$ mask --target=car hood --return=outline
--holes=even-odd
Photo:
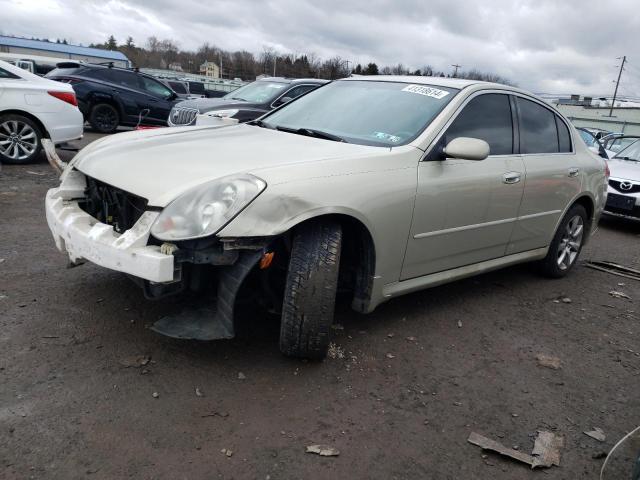
[[[611,174],[611,177],[628,180],[640,181],[640,162],[613,158],[608,161]]]
[[[240,109],[247,108],[255,108],[257,105],[251,102],[241,101],[222,98],[204,98],[200,99],[193,99],[180,102],[174,107],[183,108],[192,108],[197,109],[201,114],[209,111],[221,109],[234,108]]]
[[[168,128],[122,133],[106,137],[91,144],[80,152],[73,161],[75,168],[89,176],[133,194],[146,198],[151,206],[163,207],[185,191],[205,182],[236,173],[254,173],[269,182],[268,176],[263,176],[264,170],[289,164],[362,156],[371,153],[380,153],[380,147],[374,147],[342,143],[241,124],[219,128],[186,127]]]

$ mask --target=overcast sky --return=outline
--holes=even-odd
[[[104,42],[111,33],[122,43],[130,34],[137,44],[144,44],[148,36],[173,39],[184,49],[195,49],[204,42],[229,50],[247,50],[257,54],[265,47],[272,47],[281,52],[314,53],[324,58],[337,55],[356,63],[376,62],[380,65],[402,64],[415,69],[426,65],[452,72],[451,64],[458,63],[465,69],[476,68],[507,77],[522,87],[541,93],[612,94],[620,56],[627,55],[629,64],[623,75],[620,92],[624,95],[640,97],[640,5],[637,0],[500,0],[480,2],[465,0],[204,0],[0,0],[0,33],[31,37],[65,38],[71,43]]]

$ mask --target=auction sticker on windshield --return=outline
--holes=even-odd
[[[431,97],[438,99],[442,99],[449,94],[449,92],[435,88],[419,85],[411,84],[401,90]]]

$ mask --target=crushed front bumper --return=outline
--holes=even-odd
[[[84,187],[80,183],[84,183],[84,178],[78,178],[74,189],[74,179],[66,179],[64,187],[54,188],[47,192],[45,206],[47,221],[59,250],[67,253],[72,262],[77,263],[86,260],[98,265],[158,283],[175,281],[174,256],[161,253],[160,246],[147,245],[151,227],[159,212],[147,211],[138,220],[133,227],[122,234],[115,232],[112,226],[101,223],[80,208],[75,198],[80,198]]]

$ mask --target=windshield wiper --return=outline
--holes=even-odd
[[[269,125],[262,120],[254,120],[246,123],[264,128],[273,129],[273,127]]]
[[[345,143],[349,143],[345,139],[339,136],[326,132],[319,130],[308,128],[292,128],[277,126],[276,129],[280,131],[319,138],[324,139]]]

